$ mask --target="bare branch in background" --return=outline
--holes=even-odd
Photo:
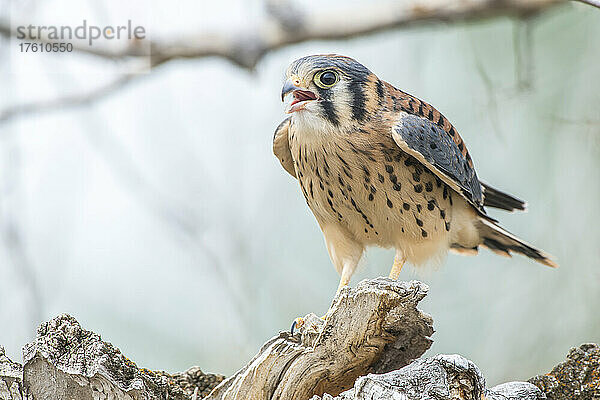
[[[580,126],[596,127],[600,127],[600,120],[595,120],[587,118],[579,119],[566,118],[564,117],[553,115],[547,115],[547,118],[561,124],[566,124]]]
[[[31,307],[30,311],[31,317],[30,321],[32,325],[36,325],[41,321],[43,308],[43,302],[42,295],[34,267],[24,243],[23,233],[20,224],[18,224],[13,215],[8,216],[4,215],[6,220],[2,223],[1,232],[2,239],[7,250],[12,260],[12,264],[20,277],[26,290],[29,294],[31,301]]]
[[[19,105],[12,106],[0,111],[0,123],[5,122],[17,116],[26,116],[24,115],[60,110],[66,108],[87,105],[108,95],[125,86],[135,78],[137,74],[122,75],[106,84],[100,86],[89,91],[52,99],[36,102],[26,103]]]
[[[152,41],[143,45],[138,41],[121,51],[72,43],[75,51],[113,60],[125,60],[137,57],[150,57],[150,69],[174,59],[197,59],[207,57],[220,57],[251,71],[266,53],[283,47],[311,40],[336,40],[347,39],[399,28],[434,22],[461,22],[502,16],[521,17],[535,15],[556,5],[566,3],[566,0],[465,0],[458,2],[451,0],[414,0],[406,2],[393,1],[375,6],[368,2],[336,9],[334,13],[323,12],[323,10],[303,12],[287,2],[272,2],[268,4],[266,16],[262,20],[234,31],[224,32],[204,32],[171,41]],[[112,83],[96,90],[43,102],[15,106],[0,112],[0,124],[20,115],[54,110],[87,103],[105,96],[131,80],[135,75],[127,75]],[[16,31],[5,23],[0,22],[0,35],[10,38],[16,38]],[[57,43],[49,39],[24,38],[24,40],[48,43]]]
[[[503,137],[501,129],[502,125],[499,116],[496,91],[494,83],[485,68],[480,58],[478,57],[473,38],[469,37],[475,68],[480,78],[486,93],[488,99],[487,104],[488,114],[492,128],[498,139]]]
[[[515,75],[517,86],[517,90],[521,91],[531,89],[533,85],[533,81],[534,73],[533,68],[534,64],[533,59],[533,45],[532,20],[530,17],[515,21],[513,28],[513,44],[515,59]]]
[[[21,173],[20,169],[20,150],[18,144],[13,140],[6,139],[2,144],[1,150],[6,154],[5,161],[2,165],[3,169],[0,179],[0,239],[8,253],[17,274],[21,278],[23,285],[28,293],[31,303],[29,311],[31,324],[36,325],[41,321],[43,310],[43,303],[42,294],[33,263],[27,249],[23,226],[20,222],[18,216],[19,207],[22,200],[19,195]]]
[[[587,4],[594,7],[599,8],[600,8],[600,0],[575,0],[582,3]]]
[[[110,129],[104,126],[105,122],[92,113],[85,116],[87,121],[93,120],[84,132],[87,140],[105,160],[108,166],[114,170],[115,176],[123,182],[123,186],[136,196],[140,204],[178,233],[177,240],[185,240],[187,244],[193,247],[199,259],[198,265],[207,265],[212,269],[216,277],[231,294],[230,298],[236,315],[246,331],[250,332],[253,324],[246,317],[248,313],[244,311],[244,303],[241,292],[228,273],[233,267],[226,268],[214,250],[204,243],[201,236],[206,228],[195,214],[194,210],[181,202],[175,202],[167,196],[147,179],[144,174],[132,160],[131,156],[117,138],[109,133]]]
[[[369,3],[355,5],[351,7],[337,8],[335,13],[328,13],[321,10],[303,13],[286,2],[270,4],[268,15],[262,20],[236,31],[211,33],[207,32],[193,35],[169,42],[152,41],[149,46],[135,42],[128,48],[116,51],[83,45],[74,43],[74,50],[110,59],[121,59],[129,57],[150,57],[152,67],[174,59],[189,58],[222,57],[244,68],[252,69],[267,52],[286,46],[310,40],[340,40],[426,22],[454,22],[502,16],[523,16],[538,13],[565,0],[465,0],[460,2],[445,0],[414,0],[409,2],[391,2],[374,6]],[[15,37],[16,33],[12,28],[0,24],[0,35]],[[48,39],[42,39],[37,41],[53,43],[58,42]],[[37,39],[24,38],[30,41]]]

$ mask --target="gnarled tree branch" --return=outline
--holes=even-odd
[[[510,382],[488,389],[482,374],[475,364],[459,355],[440,355],[430,358],[417,358],[431,345],[432,319],[415,307],[426,294],[428,288],[420,282],[394,282],[384,277],[359,283],[356,288],[344,289],[334,300],[325,321],[311,314],[298,334],[282,332],[264,344],[255,357],[230,378],[204,373],[197,367],[173,374],[139,368],[110,343],[103,342],[98,334],[83,329],[73,317],[64,314],[40,326],[35,340],[24,347],[23,366],[9,360],[0,346],[0,398],[4,400],[60,399],[75,398],[79,400],[106,398],[117,400],[134,399],[214,400],[219,399],[278,400],[386,400],[390,399],[421,400],[538,400],[549,398],[560,400],[590,400],[600,396],[600,348],[593,344],[585,344],[569,353],[567,361],[559,365],[550,373],[532,379],[528,382]]]
[[[419,282],[397,282],[387,279],[379,278],[371,281],[363,281],[355,288],[345,288],[336,297],[324,321],[312,314],[306,317],[306,322],[295,336],[284,331],[266,343],[259,352],[248,364],[222,383],[211,394],[206,400],[281,399],[305,399],[326,393],[336,395],[352,386],[356,378],[369,372],[387,372],[406,365],[426,351],[432,343],[430,337],[433,333],[431,317],[419,311],[416,306],[425,296],[428,290],[427,286]]]

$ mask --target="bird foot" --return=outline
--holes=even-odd
[[[293,322],[291,326],[290,331],[291,335],[293,335],[295,329],[300,329],[304,324],[305,323],[304,318],[300,317],[297,317]]]
[[[291,335],[293,335],[295,331],[299,330],[304,327],[307,323],[310,323],[316,327],[316,324],[314,323],[315,315],[313,314],[309,314],[308,316],[304,317],[299,317],[294,320],[291,327],[290,331]],[[325,321],[326,317],[326,315],[321,316],[317,318],[323,321]],[[312,318],[309,317],[312,316]]]

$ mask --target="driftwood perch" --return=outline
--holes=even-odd
[[[431,358],[418,358],[430,347],[433,331],[431,318],[417,309],[417,305],[427,292],[427,286],[419,282],[397,282],[379,278],[362,282],[355,288],[346,288],[336,297],[324,320],[310,314],[301,330],[293,336],[287,332],[282,332],[267,342],[253,359],[230,378],[204,373],[197,367],[175,374],[139,368],[110,343],[103,342],[98,334],[85,330],[72,316],[62,315],[40,326],[35,340],[24,347],[24,365],[10,361],[0,346],[0,400],[67,399],[87,400],[112,399],[133,399],[196,400],[201,399],[388,400],[456,400],[463,399],[484,400],[527,400],[548,399],[593,400],[600,399],[600,347],[589,343],[569,352],[567,361],[554,368],[551,373],[533,378],[528,382],[510,382],[487,390],[482,373],[472,362],[458,355],[441,355]]]
[[[424,298],[428,290],[427,286],[419,282],[395,282],[388,279],[379,278],[371,281],[363,281],[354,288],[344,288],[334,301],[324,321],[311,313],[305,318],[307,322],[294,337],[285,332],[267,342],[255,357],[244,367],[213,391],[207,399],[305,399],[325,393],[336,395],[352,386],[356,378],[370,372],[385,372],[405,366],[421,355],[431,346],[432,318],[416,309],[417,303]]]

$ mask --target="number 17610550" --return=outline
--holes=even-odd
[[[36,53],[54,53],[73,52],[73,43],[46,43],[24,42],[20,42],[19,45],[20,51],[23,53],[29,53],[27,52]]]

